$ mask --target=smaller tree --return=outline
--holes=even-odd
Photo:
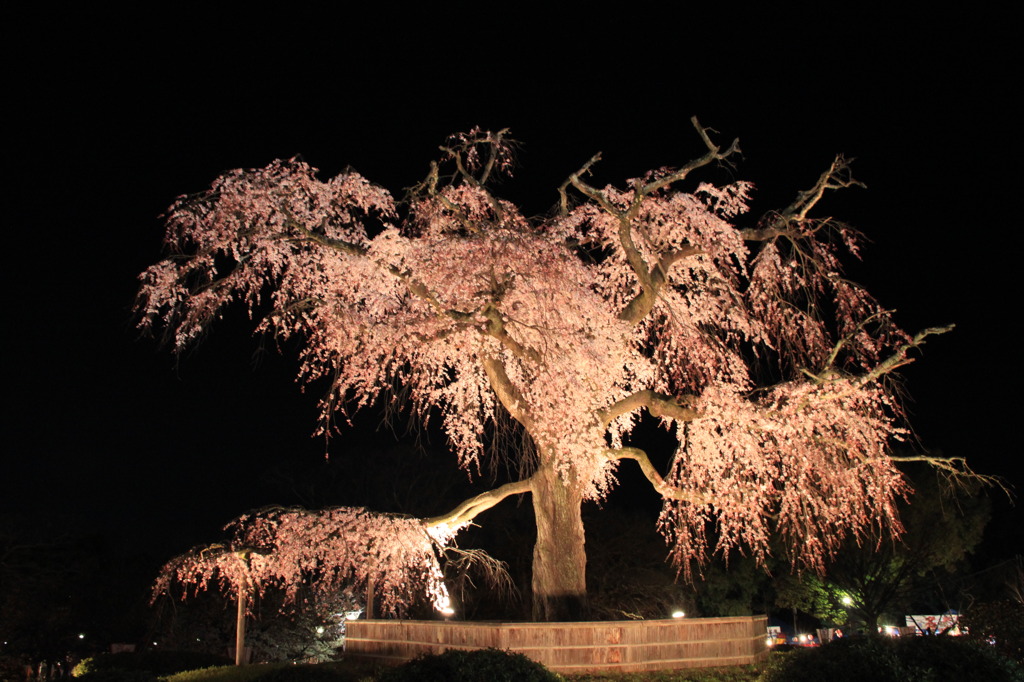
[[[173,581],[181,584],[194,593],[216,586],[237,600],[236,643],[236,665],[244,661],[246,615],[250,615],[253,596],[263,596],[269,587],[280,587],[286,604],[294,602],[302,588],[312,589],[314,594],[329,598],[346,588],[367,590],[368,601],[379,595],[379,609],[386,614],[400,616],[425,593],[435,609],[445,611],[451,607],[438,558],[438,549],[449,540],[435,528],[428,532],[420,521],[412,518],[373,513],[360,509],[338,507],[313,513],[305,510],[274,508],[240,516],[225,527],[232,537],[228,543],[198,547],[169,561],[161,571],[154,587],[153,599],[169,591]]]

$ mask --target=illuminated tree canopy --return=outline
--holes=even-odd
[[[664,501],[659,525],[682,572],[714,551],[742,550],[763,558],[773,535],[780,534],[794,559],[814,569],[846,538],[877,529],[900,530],[894,502],[906,489],[888,447],[906,434],[891,378],[928,336],[946,329],[929,329],[912,336],[897,328],[890,312],[841,272],[840,252],[858,253],[858,233],[842,223],[809,215],[826,191],[858,185],[841,157],[787,207],[743,225],[752,184],[694,184],[690,174],[736,155],[738,143],[723,148],[693,119],[707,152],[678,168],[660,168],[618,186],[594,187],[588,180],[601,155],[593,157],[560,186],[558,206],[546,217],[531,220],[489,188],[496,177],[510,174],[514,145],[505,132],[474,131],[450,137],[426,178],[401,201],[352,170],[322,181],[313,168],[295,159],[223,174],[205,193],[181,197],[167,212],[167,258],[143,272],[139,303],[145,329],[162,321],[179,350],[198,337],[228,305],[241,304],[260,317],[257,328],[280,339],[301,339],[300,378],[330,384],[321,406],[321,432],[330,432],[337,417],[400,394],[420,421],[437,414],[460,467],[473,472],[486,455],[491,435],[509,424],[521,434],[520,479],[473,497],[446,513],[416,523],[442,545],[482,512],[511,496],[530,493],[538,528],[533,563],[533,606],[536,619],[572,619],[587,612],[582,501],[603,499],[616,484],[616,471],[624,460],[634,460]],[[679,443],[667,469],[660,472],[630,436],[645,415],[659,420]],[[345,532],[370,533],[371,523]],[[398,560],[388,570],[409,570]]]

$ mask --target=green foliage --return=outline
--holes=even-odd
[[[82,660],[72,671],[72,676],[89,680],[101,680],[96,675],[109,672],[126,673],[142,672],[151,674],[151,677],[164,676],[183,671],[214,666],[223,665],[230,662],[226,657],[210,654],[181,651],[162,651],[128,652],[112,654],[102,654]]]
[[[295,603],[286,604],[282,590],[268,588],[265,593],[254,600],[253,607],[257,615],[248,617],[246,625],[246,647],[252,651],[252,661],[264,663],[275,662],[315,661],[322,662],[335,659],[338,653],[340,631],[337,619],[332,616],[353,606],[340,597],[318,598],[301,588]],[[154,639],[169,647],[221,652],[234,644],[235,628],[235,607],[232,597],[215,592],[199,593],[183,602],[175,596],[163,595],[158,599]]]
[[[974,605],[961,616],[961,624],[966,627],[970,638],[983,643],[992,642],[995,649],[1004,655],[1024,665],[1024,606],[1021,602],[1008,600],[999,600]]]
[[[320,682],[371,682],[376,679],[377,667],[368,663],[344,661],[311,665],[298,665],[286,663],[239,666],[228,666],[183,672],[163,679],[165,682],[276,682],[303,681]]]
[[[911,679],[927,682],[949,679],[983,679],[989,682],[1024,682],[1020,667],[988,648],[962,638],[940,636],[936,637],[912,637],[893,639],[874,637],[841,639],[819,648],[800,650],[774,656],[761,682],[817,682],[821,680],[832,682],[862,682],[867,679],[876,682],[900,682]]]
[[[835,625],[844,625],[849,621],[864,626],[867,632],[874,632],[883,615],[897,613],[912,601],[932,603],[949,608],[935,593],[936,582],[951,574],[980,541],[990,515],[990,501],[977,490],[952,489],[929,469],[914,469],[907,473],[915,492],[908,502],[900,505],[900,516],[906,530],[902,538],[895,542],[882,536],[848,540],[826,568],[826,574],[821,577],[810,574],[783,576],[776,580],[776,605],[783,608],[795,608]],[[852,602],[847,605],[842,601],[845,596]]]
[[[787,609],[796,609],[804,613],[810,614],[831,626],[846,626],[851,611],[842,601],[847,594],[840,586],[826,579],[810,574],[784,574],[777,577],[774,582],[776,606]]]
[[[693,598],[697,608],[695,615],[706,617],[735,616],[744,616],[767,611],[764,595],[769,586],[769,578],[764,570],[773,564],[771,559],[761,567],[753,557],[735,554],[727,559],[718,556],[704,568],[703,573],[693,586]]]
[[[345,682],[356,679],[346,667],[332,664],[307,664],[303,665],[290,665],[277,667],[267,674],[260,677],[258,682]]]
[[[160,678],[153,673],[141,670],[131,670],[111,669],[92,672],[83,675],[78,678],[84,682],[157,682]]]
[[[269,665],[252,665],[240,666],[230,665],[185,671],[164,678],[165,682],[249,682],[263,677],[273,670],[288,664],[271,664]]]
[[[553,682],[563,679],[543,666],[521,654],[491,648],[471,651],[449,650],[437,655],[424,655],[397,667],[386,671],[379,677],[380,682],[475,682],[479,681],[494,682]]]

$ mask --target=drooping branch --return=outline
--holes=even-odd
[[[838,341],[834,345],[823,365],[823,368],[819,375],[833,367],[837,358],[844,347],[867,327],[867,325],[880,318],[890,315],[893,311],[879,310],[857,323],[851,331]]]
[[[695,490],[684,490],[668,484],[649,458],[645,451],[636,447],[623,447],[615,449],[606,450],[606,456],[613,460],[632,460],[637,462],[642,472],[658,494],[667,499],[683,501],[698,505],[711,504],[711,499],[706,495],[702,494]]]
[[[889,459],[898,464],[919,462],[927,464],[941,474],[950,482],[954,484],[962,485],[966,488],[979,484],[986,486],[991,486],[999,489],[1012,499],[1013,495],[1005,480],[997,476],[979,474],[971,468],[964,457],[939,457],[927,454],[907,455],[892,454]]]
[[[411,293],[429,304],[437,313],[458,323],[469,323],[475,321],[475,313],[445,307],[427,287],[410,273],[390,264],[382,263],[380,265],[390,274],[403,282]],[[298,221],[289,218],[288,225],[303,234],[305,239],[343,253],[355,256],[364,257],[368,255],[368,250],[360,245],[316,233]]]
[[[526,493],[532,491],[532,482],[531,477],[523,480],[509,483],[492,490],[482,493],[464,501],[446,514],[429,518],[423,520],[424,525],[429,529],[445,527],[452,529],[458,528],[468,523],[481,513],[497,505],[509,496]]]
[[[448,139],[454,146],[441,145],[440,150],[446,153],[454,162],[459,176],[468,184],[484,193],[497,219],[501,221],[504,211],[500,201],[488,190],[486,186],[497,165],[507,168],[511,162],[511,151],[516,145],[515,141],[507,138],[508,128],[504,128],[495,133],[476,129],[465,135],[455,135]],[[437,198],[450,210],[460,215],[464,224],[473,231],[472,221],[468,220],[460,209],[439,192],[432,191],[431,196]],[[478,177],[473,174],[473,168],[466,165],[479,167],[476,146],[482,144],[486,145],[487,149],[486,159]],[[436,182],[426,186],[436,189]],[[431,170],[436,173],[436,165]]]

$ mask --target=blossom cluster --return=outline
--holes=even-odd
[[[450,540],[453,533],[428,532],[421,521],[406,517],[374,513],[363,509],[338,507],[314,512],[300,509],[271,509],[238,517],[226,527],[233,537],[229,543],[198,548],[169,562],[162,571],[155,587],[155,595],[167,591],[173,581],[199,592],[216,586],[225,591],[261,594],[269,587],[281,588],[287,601],[294,600],[302,588],[311,589],[327,597],[344,590],[355,592],[371,589],[378,595],[382,614],[401,616],[412,605],[421,601],[424,595],[437,610],[446,609],[450,603],[437,553]]]

